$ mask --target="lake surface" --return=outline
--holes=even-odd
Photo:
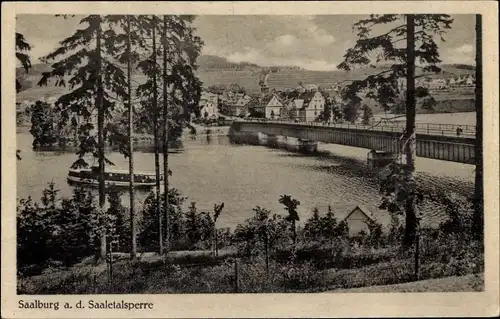
[[[380,222],[387,224],[390,216],[377,208],[380,201],[376,179],[367,177],[365,165],[367,150],[337,145],[319,144],[320,156],[307,156],[282,150],[272,149],[260,146],[233,145],[226,136],[192,139],[183,140],[183,151],[169,156],[169,163],[172,171],[171,184],[187,197],[186,207],[195,200],[199,211],[212,210],[215,203],[225,202],[225,207],[219,219],[221,227],[233,227],[254,215],[253,208],[260,206],[271,210],[275,213],[285,214],[283,206],[277,202],[280,195],[288,194],[300,201],[299,212],[302,222],[312,215],[312,209],[317,206],[323,214],[330,204],[338,218],[344,218],[356,205],[361,204],[373,213]],[[71,196],[72,189],[66,182],[68,168],[76,158],[76,154],[69,152],[36,152],[31,149],[32,136],[28,133],[17,133],[17,148],[22,150],[22,160],[17,162],[17,199],[31,196],[38,201],[42,194],[42,190],[51,180],[60,191],[60,196]],[[474,176],[474,167],[470,165],[419,158],[416,163],[419,180],[430,187],[443,187],[468,194],[472,191]],[[135,156],[135,169],[154,171],[154,154],[137,152]],[[128,169],[128,160],[118,153],[109,153],[108,157],[115,163],[117,168]],[[429,208],[431,218],[442,214],[438,208]],[[139,207],[147,194],[138,194],[136,207]],[[128,205],[128,197],[124,193],[122,203]]]

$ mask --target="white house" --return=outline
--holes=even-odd
[[[475,81],[472,75],[470,74],[467,78],[465,84],[468,86],[474,86],[475,82]]]
[[[299,95],[300,96],[295,100],[302,100],[302,102],[295,105],[299,106],[300,103],[302,107],[298,107],[298,117],[300,121],[314,121],[321,113],[324,109],[325,104],[326,100],[322,93],[318,91],[315,92],[311,91],[307,91]]]
[[[200,101],[205,100],[211,101],[213,103],[217,105],[218,103],[218,99],[219,99],[218,95],[210,92],[203,91],[201,94]]]
[[[275,94],[271,94],[264,96],[264,97],[261,102],[265,109],[265,117],[268,118],[279,118],[281,117],[281,113],[284,106],[277,95]]]
[[[439,79],[434,79],[430,82],[429,87],[432,89],[442,89],[446,88],[447,84],[445,79],[437,78]]]
[[[371,213],[365,208],[360,205],[358,205],[343,219],[347,224],[349,232],[349,236],[354,236],[358,235],[362,231],[368,234],[369,230],[367,222],[374,221]]]
[[[232,105],[230,105],[230,112],[229,112],[231,116],[236,116],[245,115],[248,111],[248,105],[251,99],[251,97],[247,95],[244,95],[236,101],[236,103]]]
[[[205,101],[200,101],[200,114],[202,118],[218,117],[218,106],[211,101],[209,100],[203,100]]]
[[[304,100],[302,99],[293,99],[293,98],[289,100],[287,104],[288,118],[293,119],[298,119],[299,115],[299,110],[303,108]]]

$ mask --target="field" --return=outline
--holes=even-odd
[[[268,83],[271,88],[281,89],[288,88],[294,88],[298,86],[300,81],[304,84],[315,84],[319,86],[326,87],[338,82],[360,79],[368,75],[377,73],[385,69],[383,68],[376,68],[372,69],[362,68],[353,70],[349,72],[341,71],[314,71],[285,68],[269,76]],[[260,89],[258,83],[260,72],[259,68],[249,68],[242,70],[226,69],[222,68],[218,70],[208,67],[210,64],[203,59],[199,68],[198,74],[203,83],[204,87],[216,84],[230,84],[235,83],[243,87],[249,92],[259,92]],[[64,88],[54,88],[54,91],[47,91],[53,84],[44,89],[34,89],[41,76],[41,73],[50,70],[50,65],[46,64],[34,64],[32,68],[27,75],[21,68],[16,71],[17,75],[29,89],[18,94],[18,100],[33,99],[38,99],[46,94],[52,95],[57,93],[57,91],[64,91]],[[451,65],[443,65],[442,68],[444,72],[460,75],[474,73],[471,70],[461,69]],[[443,99],[447,100],[451,98],[463,97],[471,94],[468,89],[466,94],[460,92],[448,94],[444,93],[438,95],[443,95]],[[136,81],[140,81],[141,75],[137,72],[133,75]]]

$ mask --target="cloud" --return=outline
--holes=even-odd
[[[443,63],[469,64],[475,64],[475,47],[471,44],[463,44],[457,47],[453,47],[443,51],[442,57]]]
[[[276,38],[276,43],[284,46],[288,46],[293,44],[297,39],[298,38],[293,35],[289,34],[284,34],[286,35],[282,35]]]
[[[320,71],[325,71],[336,70],[337,62],[327,61],[323,59],[304,59],[291,57],[286,59],[279,57],[266,56],[264,52],[253,48],[247,48],[245,51],[232,53],[227,56],[228,61],[237,63],[240,62],[248,62],[257,64],[263,66],[298,66],[307,70]]]
[[[464,44],[454,49],[458,53],[462,53],[466,54],[467,53],[471,53],[475,51],[475,49],[473,45],[469,44]]]
[[[298,16],[239,16],[237,20],[235,17],[205,16],[200,17],[198,28],[201,37],[206,40],[206,46],[203,51],[206,54],[211,54],[225,57],[232,62],[249,62],[267,66],[278,65],[291,65],[296,62],[299,67],[319,69],[322,67],[332,69],[335,62],[330,60],[332,56],[329,52],[331,52],[336,39],[332,32],[317,26],[315,16]]]

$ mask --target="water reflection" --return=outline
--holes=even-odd
[[[171,145],[169,155],[169,166],[173,172],[169,183],[187,197],[186,208],[191,201],[195,201],[199,211],[211,211],[214,204],[226,203],[220,218],[220,227],[234,227],[254,214],[253,210],[257,205],[269,209],[275,213],[285,214],[284,208],[278,201],[280,195],[288,194],[302,202],[299,208],[300,223],[304,222],[312,213],[313,207],[318,207],[322,213],[331,205],[338,218],[343,218],[356,204],[361,204],[373,212],[382,223],[390,221],[388,214],[378,209],[380,198],[375,181],[370,176],[365,164],[367,150],[344,147],[336,145],[320,145],[319,153],[311,156],[291,152],[281,149],[246,145],[230,139],[225,136],[188,136],[182,140]],[[77,157],[75,153],[65,151],[47,152],[35,151],[30,148],[32,139],[29,133],[19,133],[17,137],[17,148],[22,150],[22,160],[17,162],[17,198],[32,197],[37,200],[41,197],[43,188],[52,180],[60,191],[59,196],[72,196],[72,189],[66,182],[67,170]],[[137,171],[154,171],[154,155],[150,149],[137,147],[134,156],[134,166]],[[108,150],[106,156],[114,163],[116,169],[128,169],[128,159],[119,153]],[[137,193],[137,207],[140,208],[148,192],[143,191]],[[128,206],[128,195],[126,191],[122,197],[123,204]],[[438,180],[435,175],[429,177],[434,181]]]

